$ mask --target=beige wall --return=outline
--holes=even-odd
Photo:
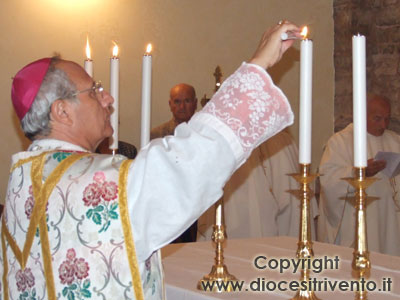
[[[1,142],[0,159],[0,198],[4,197],[11,154],[24,149],[29,143],[21,134],[10,101],[11,77],[24,65],[34,60],[59,52],[64,58],[83,63],[85,39],[88,33],[92,45],[95,73],[94,78],[102,80],[107,89],[109,85],[109,59],[113,39],[120,45],[121,72],[120,99],[120,139],[140,146],[140,135],[141,58],[146,44],[152,42],[155,49],[153,54],[152,127],[171,118],[167,103],[169,88],[179,82],[187,82],[195,85],[199,99],[205,94],[211,95],[214,83],[213,71],[219,64],[225,77],[234,71],[242,62],[250,57],[264,29],[282,19],[288,19],[300,25],[309,24],[314,45],[313,125],[318,129],[313,131],[313,163],[315,168],[320,157],[322,145],[332,133],[334,81],[333,58],[333,34],[332,1],[310,0],[299,1],[293,0],[145,0],[0,0],[0,47],[1,55],[0,88],[3,104],[0,113]],[[290,130],[297,137],[299,65],[299,44],[298,41],[281,63],[269,71],[291,101],[296,117],[295,123]]]

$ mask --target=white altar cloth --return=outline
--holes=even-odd
[[[167,300],[174,300],[232,299],[289,299],[295,295],[294,291],[255,292],[247,291],[228,293],[221,293],[203,292],[196,289],[197,281],[209,273],[214,262],[215,251],[211,242],[196,242],[198,243],[177,244],[169,245],[163,248],[162,252],[165,271]],[[300,272],[293,274],[293,268],[281,274],[277,269],[273,270],[269,268],[261,270],[254,268],[254,258],[260,255],[267,257],[267,262],[271,259],[283,258],[288,259],[295,258],[297,246],[297,239],[289,237],[268,237],[266,238],[228,240],[226,245],[224,255],[226,264],[230,273],[234,275],[240,280],[245,280],[244,288],[249,288],[248,284],[259,277],[265,278],[265,282],[270,280],[276,282],[284,280],[288,281],[300,279]],[[368,293],[369,299],[389,300],[400,299],[400,257],[391,256],[373,252],[369,254],[372,267],[371,274],[368,280],[374,280],[382,289],[382,278],[390,277],[393,282],[391,286],[391,292],[376,291]],[[316,258],[326,256],[330,258],[339,257],[339,268],[324,270],[320,273],[311,273],[312,277],[324,281],[344,281],[355,280],[351,273],[351,266],[353,249],[324,243],[314,242],[313,249]],[[315,295],[324,300],[332,300],[340,298],[341,300],[354,299],[354,292],[349,291],[345,292],[332,292],[318,291]],[[265,265],[265,259],[259,259],[259,266]]]

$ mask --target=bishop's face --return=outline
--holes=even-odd
[[[79,102],[73,104],[71,116],[73,123],[71,130],[79,142],[80,145],[89,150],[95,151],[94,150],[103,139],[112,135],[113,131],[110,121],[111,105],[114,101],[108,92],[96,90],[94,81],[85,71],[82,67],[72,62],[63,62],[60,66],[67,74],[72,82],[75,84],[77,89]]]

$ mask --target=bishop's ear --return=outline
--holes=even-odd
[[[67,125],[73,124],[70,111],[71,107],[70,108],[71,102],[59,99],[53,102],[51,106],[50,113],[50,119],[54,122],[61,123]]]

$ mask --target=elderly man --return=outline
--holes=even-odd
[[[386,162],[381,160],[374,160],[375,155],[380,151],[400,152],[400,136],[392,131],[387,129],[390,117],[390,103],[386,98],[375,95],[369,95],[367,105],[367,127],[368,135],[367,140],[368,158],[368,165],[366,169],[366,176],[375,176],[380,179],[366,190],[368,196],[380,197],[377,199],[368,199],[367,204],[367,220],[368,244],[370,250],[393,255],[400,255],[400,207],[397,182],[400,177],[389,178],[381,172],[386,167]],[[320,216],[318,226],[318,240],[353,247],[355,238],[355,211],[353,198],[355,190],[341,178],[353,176],[353,124],[349,124],[344,130],[337,133],[329,139],[320,164],[321,182]]]
[[[256,146],[293,122],[293,115],[286,97],[272,82],[265,70],[277,62],[294,41],[281,41],[280,35],[287,30],[298,32],[298,27],[288,22],[275,26],[265,33],[259,47],[249,63],[244,63],[228,80],[207,106],[187,123],[182,123],[172,136],[152,141],[138,155],[134,162],[123,157],[92,153],[101,141],[113,133],[109,118],[112,97],[77,64],[70,61],[46,58],[33,62],[18,72],[14,78],[12,89],[13,104],[25,134],[33,141],[28,150],[13,155],[5,207],[1,228],[2,250],[0,254],[1,292],[5,299],[35,298],[42,299],[66,298],[71,299],[163,299],[163,282],[159,249],[181,234],[203,212],[221,196],[223,186],[233,171],[243,163]],[[253,107],[265,107],[260,112]],[[234,103],[230,99],[243,100]]]
[[[188,84],[182,83],[174,86],[170,89],[169,105],[173,116],[171,120],[163,124],[156,128],[152,129],[150,135],[151,139],[164,137],[168,135],[173,135],[176,127],[183,122],[188,122],[195,112],[197,105],[197,100],[194,87]],[[197,219],[192,225],[171,243],[178,243],[195,242],[197,234]]]
[[[151,130],[151,139],[157,138],[164,137],[168,135],[173,135],[174,131],[177,126],[183,122],[188,122],[195,112],[197,105],[197,100],[195,90],[193,86],[183,83],[176,85],[170,90],[169,105],[171,111],[173,116],[171,120]]]

